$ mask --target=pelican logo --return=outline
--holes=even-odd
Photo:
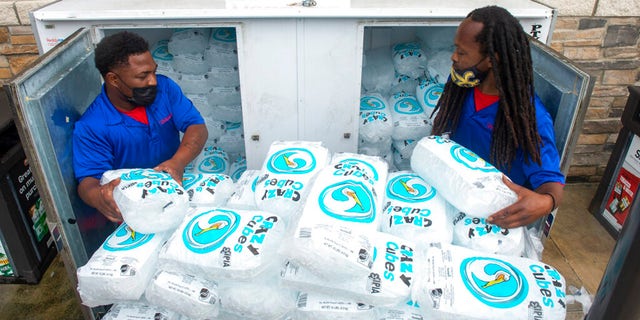
[[[442,84],[432,84],[426,87],[423,99],[427,107],[431,108],[435,108],[436,105],[444,89],[444,85]]]
[[[455,161],[459,162],[466,167],[472,170],[476,170],[484,172],[499,172],[495,167],[478,156],[470,150],[462,146],[458,145],[453,145],[450,150],[451,155]]]
[[[135,169],[121,175],[121,180],[125,181],[140,180],[144,179],[165,180],[172,180],[172,177],[168,174],[163,172],[159,172],[152,169]]]
[[[267,168],[270,172],[277,174],[305,174],[313,171],[316,167],[316,161],[314,155],[308,150],[301,148],[287,148],[276,152],[268,159]]]
[[[220,209],[214,209],[199,214],[192,218],[187,224],[183,232],[183,241],[186,247],[194,253],[203,254],[211,252],[222,246],[227,237],[231,235],[236,230],[239,223],[240,217],[236,212]]]
[[[203,173],[225,173],[227,169],[226,161],[221,154],[213,154],[213,155],[206,157],[202,160],[198,166],[198,170]]]
[[[507,262],[498,259],[485,257],[471,257],[463,260],[460,267],[460,271],[463,282],[469,291],[480,301],[489,306],[499,308],[511,308],[521,303],[526,298],[528,291],[528,285],[524,276],[520,271]]]
[[[122,251],[131,250],[141,246],[150,241],[154,236],[154,234],[144,234],[138,233],[133,230],[125,223],[123,223],[117,228],[115,232],[110,235],[106,240],[103,245],[103,249],[109,251]]]
[[[397,101],[394,106],[395,111],[401,114],[418,114],[423,113],[423,109],[418,102],[414,97],[406,96]]]
[[[411,203],[414,203],[428,201],[436,196],[436,190],[425,182],[422,178],[415,174],[401,174],[390,180],[387,187],[387,198],[393,199]]]
[[[352,222],[367,223],[374,221],[376,214],[376,210],[371,191],[361,182],[349,180],[331,185],[324,189],[321,193],[318,199],[320,208],[323,212],[329,216],[340,220]]]
[[[213,34],[212,33],[212,38],[215,40],[223,42],[236,42],[236,35],[235,28],[217,28]]]
[[[172,61],[173,59],[173,55],[169,53],[168,48],[168,40],[161,40],[155,48],[152,53],[152,56],[154,60],[168,61]]]
[[[365,96],[360,99],[360,110],[363,111],[372,111],[381,110],[385,108],[385,104],[380,98],[372,96]]]
[[[183,187],[184,189],[188,189],[195,185],[197,182],[203,179],[203,174],[185,173],[183,176]]]

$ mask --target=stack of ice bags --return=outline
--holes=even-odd
[[[310,180],[308,196],[302,196],[301,219],[287,231],[280,216],[271,211],[269,205],[260,210],[256,203],[255,189],[263,170],[246,170],[229,193],[231,179],[226,175],[212,174],[210,182],[203,185],[214,189],[213,205],[192,204],[181,224],[163,237],[164,246],[157,245],[150,257],[136,252],[127,255],[149,262],[136,270],[143,270],[146,280],[90,275],[91,285],[87,285],[86,276],[79,288],[84,303],[93,306],[118,303],[118,315],[130,312],[122,306],[134,303],[156,311],[158,304],[185,319],[208,319],[217,313],[216,319],[394,319],[422,319],[421,311],[429,318],[435,313],[431,309],[424,311],[425,305],[433,302],[416,300],[416,278],[431,279],[425,272],[433,272],[421,264],[427,262],[422,249],[435,243],[444,246],[451,241],[453,225],[464,226],[466,233],[484,241],[460,244],[481,249],[500,243],[496,250],[503,254],[519,244],[510,236],[518,232],[485,225],[482,218],[474,217],[458,210],[444,222],[445,226],[442,230],[434,228],[442,223],[436,217],[447,216],[441,202],[431,203],[442,191],[415,172],[390,172],[381,158],[355,154],[335,153],[330,162]],[[96,288],[102,293],[106,289],[119,290],[131,287],[137,293],[124,295],[118,292],[108,298],[94,297]],[[430,173],[436,181],[462,178],[436,166]],[[322,200],[321,194],[333,195],[349,204],[341,206]],[[105,173],[103,183],[128,173],[129,169]],[[195,177],[185,173],[186,195],[195,184]],[[98,266],[106,270],[122,266],[117,258],[108,258],[109,267]],[[459,268],[443,267],[447,276],[460,277]],[[372,193],[370,199],[353,189],[355,184]],[[503,310],[493,305],[486,305],[487,310],[500,314]],[[533,304],[533,314],[544,314],[545,310]],[[500,259],[512,265],[514,257],[502,255]],[[416,171],[430,171],[419,167],[431,164],[416,163]],[[129,229],[130,236],[124,239],[138,238],[139,234]],[[364,214],[375,203],[375,215]],[[481,238],[488,229],[495,238]],[[103,260],[104,253],[96,252],[96,260]],[[349,180],[351,190],[339,186]],[[418,309],[412,299],[418,301],[422,307]],[[511,315],[523,311],[513,308]],[[438,288],[430,290],[438,296]]]
[[[245,155],[243,142],[239,144],[235,133],[226,131],[228,126],[235,128],[242,126],[242,113],[235,28],[179,28],[174,30],[169,38],[160,40],[154,44],[152,54],[158,65],[158,73],[166,75],[178,83],[185,94],[194,104],[205,120],[209,133],[208,143],[224,150],[234,148],[228,151],[232,161],[238,157]]]
[[[392,134],[382,131],[374,131],[378,142],[374,144],[372,140],[367,135],[367,127],[362,125],[371,118],[363,109],[361,100],[361,117],[358,153],[379,156],[386,160],[396,170],[410,170],[410,158],[416,141],[430,134],[434,116],[433,112],[443,90],[446,77],[439,74],[439,69],[434,68],[432,64],[446,63],[447,69],[450,65],[450,60],[442,60],[440,55],[435,56],[438,61],[432,62],[422,47],[421,40],[417,41],[398,43],[391,47],[384,47],[369,49],[364,54],[362,77],[362,97],[382,95],[393,114],[384,118],[393,120],[393,130]],[[403,100],[401,104],[395,104],[399,100]],[[441,51],[434,51],[435,55]]]
[[[330,155],[329,150],[319,142],[289,141],[276,141],[271,144],[261,170],[261,176],[255,187],[255,200],[258,208],[275,213],[282,217],[289,226],[297,218],[309,191],[315,175],[329,163]]]
[[[429,247],[424,258],[416,271],[417,277],[412,289],[412,298],[418,302],[426,319],[488,319],[494,320],[531,319],[566,319],[565,280],[556,269],[542,262],[524,258],[479,253],[472,250],[456,246],[446,246],[441,248]],[[454,272],[442,272],[449,269]]]

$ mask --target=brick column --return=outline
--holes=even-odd
[[[54,1],[40,1],[20,0],[6,1],[0,0],[0,85],[18,73],[39,56],[36,42],[30,25],[29,16],[29,12]]]
[[[597,182],[601,179],[619,131],[622,126],[620,119],[628,94],[627,85],[640,85],[640,62],[639,37],[640,17],[559,17],[556,22],[551,47],[569,58],[595,78],[595,84],[581,134],[574,152],[568,179],[569,182]]]

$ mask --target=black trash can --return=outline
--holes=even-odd
[[[590,210],[617,240],[601,281],[590,310],[585,319],[589,320],[610,319],[640,319],[640,261],[637,256],[640,251],[640,201],[638,195],[640,187],[640,86],[629,87],[630,94],[622,116],[622,128],[598,189],[590,205]]]
[[[46,219],[46,214],[33,176],[19,138],[15,124],[10,120],[4,127],[0,128],[0,274],[0,283],[20,283],[37,284],[57,253],[54,241],[50,234]]]

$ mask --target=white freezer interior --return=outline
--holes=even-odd
[[[276,140],[299,140],[322,141],[334,152],[357,152],[358,142],[358,102],[362,89],[361,82],[364,53],[375,49],[388,48],[391,57],[391,46],[398,43],[418,41],[429,54],[436,52],[449,56],[457,24],[452,22],[436,25],[392,23],[362,23],[355,25],[349,22],[354,32],[345,38],[335,37],[336,33],[323,32],[332,25],[346,28],[345,21],[341,20],[327,26],[316,25],[323,30],[305,27],[304,32],[311,34],[312,41],[305,41],[306,47],[294,49],[282,41],[266,38],[248,43],[244,38],[254,38],[248,34],[246,24],[183,25],[168,27],[112,26],[95,28],[94,33],[97,41],[106,36],[125,30],[134,32],[144,37],[152,48],[161,41],[170,39],[175,30],[188,29],[210,32],[223,28],[231,28],[236,31],[238,59],[235,65],[240,76],[240,84],[232,87],[240,92],[242,104],[242,119],[239,123],[244,129],[241,151],[235,150],[229,152],[229,164],[239,157],[246,157],[248,168],[256,169],[260,167],[270,143]],[[168,72],[163,70],[161,61],[158,73],[167,75],[183,87],[184,92],[204,115],[219,107],[197,97],[202,95],[189,90],[180,79],[194,76],[175,68]],[[207,117],[211,140],[207,143],[226,149],[218,137],[219,121],[211,124],[212,117]],[[450,63],[446,58],[442,68],[448,70]],[[310,81],[300,82],[298,77],[306,77]],[[326,48],[328,42],[340,47]],[[261,21],[262,28],[271,24]],[[276,29],[282,22],[271,25]],[[291,60],[282,57],[290,55]]]

